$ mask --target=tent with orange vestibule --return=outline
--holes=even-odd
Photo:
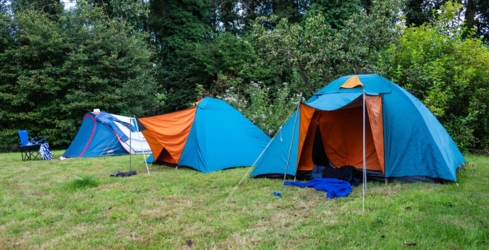
[[[407,181],[457,181],[456,171],[466,161],[450,136],[433,114],[415,97],[403,88],[380,76],[373,74],[346,76],[337,79],[316,93],[305,103],[301,103],[296,111],[276,135],[256,163],[250,176],[254,177],[278,175],[296,176],[300,173],[309,173],[316,165],[353,166],[363,173],[364,178],[371,175],[384,179],[403,179]]]
[[[153,161],[174,164],[193,168],[202,172],[206,173],[233,167],[251,166],[270,141],[269,137],[259,128],[234,108],[223,101],[217,99],[206,97],[192,107],[188,109],[166,114],[138,119],[139,126],[149,145],[153,154]]]

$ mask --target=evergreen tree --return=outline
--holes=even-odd
[[[196,101],[197,95],[195,89],[198,84],[204,84],[213,81],[208,74],[202,71],[201,63],[196,60],[197,48],[201,48],[200,45],[208,43],[211,38],[211,31],[208,20],[209,14],[208,12],[209,8],[208,2],[204,0],[189,0],[183,1],[161,0],[150,0],[150,7],[151,13],[149,21],[149,27],[152,34],[152,39],[158,49],[158,79],[161,92],[167,92],[167,111],[172,111],[188,107],[189,104]]]
[[[61,0],[11,0],[11,5],[13,10],[17,12],[18,11],[23,11],[27,9],[29,9],[33,10],[37,12],[41,12],[47,14],[52,18],[56,17],[58,15],[63,13],[63,6],[60,1]]]
[[[426,22],[430,20],[432,14],[431,12],[431,8],[427,5],[425,0],[406,0],[404,11],[406,16],[406,22],[408,26],[414,25],[415,26],[419,26]]]
[[[149,12],[149,5],[147,1],[141,0],[88,0],[89,4],[95,7],[101,8],[108,17],[122,21],[127,23],[134,27],[138,30],[147,32],[147,20]]]
[[[158,107],[154,95],[156,86],[153,76],[153,65],[150,60],[151,54],[141,34],[133,31],[126,23],[108,18],[100,9],[89,6],[83,2],[78,2],[77,8],[70,12],[64,12],[54,21],[49,14],[29,9],[16,12],[14,18],[7,13],[2,16],[2,32],[9,35],[1,40],[8,45],[0,50],[0,134],[1,144],[16,143],[17,129],[28,129],[34,134],[49,136],[51,146],[58,148],[67,146],[72,140],[80,124],[82,115],[96,107],[112,113],[140,116],[153,114]]]
[[[303,16],[306,12],[309,5],[310,0],[242,0],[215,0],[210,2],[210,20],[213,32],[229,32],[236,35],[242,35],[247,33],[251,27],[251,22],[258,17],[265,16],[275,15],[281,18],[287,18],[290,23],[296,23],[301,21]],[[272,24],[264,24],[265,25],[270,25]],[[272,26],[268,28],[273,28]]]
[[[311,0],[311,4],[308,10],[308,16],[314,16],[320,13],[324,16],[326,21],[333,29],[338,30],[343,28],[345,21],[349,19],[354,15],[361,11],[361,6],[359,0],[336,0],[332,1],[328,0]]]

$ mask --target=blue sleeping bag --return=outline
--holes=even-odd
[[[291,186],[296,186],[304,188],[307,187],[312,187],[319,191],[327,192],[326,197],[330,199],[340,197],[346,197],[352,192],[352,188],[349,182],[333,178],[315,178],[306,183],[303,183],[299,181],[289,182],[284,182],[284,185]]]

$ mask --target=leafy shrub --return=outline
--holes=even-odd
[[[217,98],[222,99],[234,107],[270,136],[274,135],[282,125],[294,111],[297,106],[299,101],[305,101],[301,94],[292,94],[287,83],[283,81],[282,86],[267,86],[260,82],[253,81],[248,85],[241,84],[240,78],[236,78],[229,81],[231,86],[225,90],[224,94],[216,96]]]
[[[480,39],[463,39],[463,23],[452,22],[461,6],[448,1],[433,24],[428,23],[418,27],[412,27],[406,28],[402,36],[386,52],[378,63],[383,70],[386,77],[406,88],[423,102],[433,113],[444,126],[460,148],[464,150],[475,148],[489,148],[489,129],[487,125],[489,114],[489,85],[487,81],[489,77],[489,50]]]

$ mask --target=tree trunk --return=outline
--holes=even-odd
[[[475,28],[475,14],[477,10],[477,0],[467,0],[466,12],[465,17],[466,27],[470,29]]]
[[[308,81],[308,78],[305,72],[305,71],[299,63],[297,66],[297,67],[300,75],[306,87],[308,88],[312,95],[315,93],[313,89],[310,85]]]

